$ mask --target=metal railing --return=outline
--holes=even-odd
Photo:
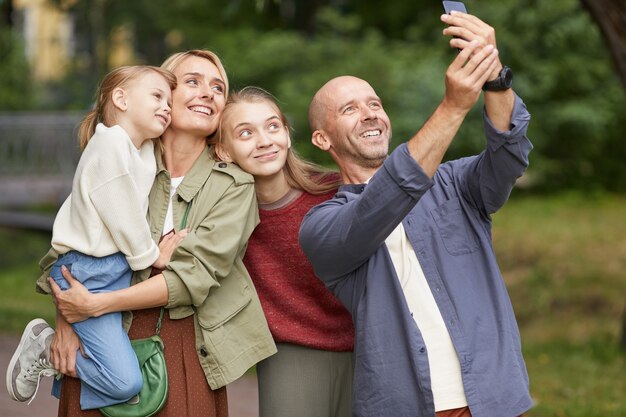
[[[0,211],[0,225],[27,228],[44,229],[51,225],[51,220],[23,213],[27,208],[43,205],[60,205],[70,192],[73,175],[80,155],[76,134],[78,125],[85,113],[75,112],[0,112]]]
[[[77,127],[83,117],[84,113],[69,113],[65,112],[45,113],[19,112],[10,113],[0,112],[0,177],[27,175],[55,175],[72,176],[79,156],[79,149],[76,135]]]

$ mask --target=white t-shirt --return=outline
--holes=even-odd
[[[162,232],[162,235],[165,235],[170,232],[174,228],[173,213],[173,199],[178,187],[182,183],[184,176],[180,177],[171,178],[170,185],[170,197],[164,225]]]
[[[117,125],[110,127],[98,123],[94,134],[82,154],[74,176],[72,192],[62,205],[55,219],[53,229],[52,246],[59,255],[74,250],[96,257],[107,256],[117,252],[123,252],[132,270],[142,270],[152,265],[159,256],[158,247],[152,238],[146,217],[148,206],[148,198],[156,173],[156,167],[153,142],[147,139],[138,150],[124,129]]]
[[[415,253],[401,222],[385,241],[406,299],[410,311],[423,337],[427,349],[432,389],[436,411],[448,410],[468,406],[461,377],[460,363],[443,319]]]

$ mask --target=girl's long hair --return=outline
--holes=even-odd
[[[339,173],[302,159],[292,146],[288,149],[286,163],[284,169],[286,179],[290,187],[302,190],[311,194],[321,194],[336,190],[341,183]],[[260,87],[249,86],[237,91],[232,92],[228,99],[219,124],[217,134],[217,140],[218,146],[223,146],[224,141],[229,139],[230,129],[226,129],[226,124],[231,115],[233,108],[240,103],[258,103],[267,102],[273,107],[290,135],[291,131],[290,124],[280,108],[274,96]]]
[[[126,66],[119,67],[109,72],[103,79],[100,84],[96,93],[94,108],[84,117],[79,126],[78,133],[78,137],[81,150],[85,148],[87,144],[95,132],[96,127],[98,123],[102,123],[108,127],[110,127],[116,124],[114,106],[112,99],[112,94],[115,89],[119,87],[124,88],[138,78],[149,72],[154,72],[160,75],[165,79],[172,90],[176,88],[176,78],[170,71],[158,67],[142,65]]]

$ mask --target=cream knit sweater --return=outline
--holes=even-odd
[[[121,251],[125,255],[132,270],[142,270],[153,264],[159,255],[158,247],[152,238],[146,217],[148,206],[148,197],[156,172],[153,142],[149,140],[144,142],[140,149],[137,149],[124,129],[117,125],[110,128],[98,123],[95,133],[82,153],[73,181],[72,193],[65,201],[57,214],[53,228],[52,247],[60,254],[73,250],[96,257],[102,257]]]

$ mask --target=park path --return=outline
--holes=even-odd
[[[0,369],[2,373],[2,386],[0,390],[0,417],[57,417],[58,400],[49,395],[52,383],[52,378],[43,378],[37,396],[30,405],[13,401],[6,392],[5,381],[5,373],[10,359],[19,342],[19,337],[0,334]],[[258,394],[255,376],[246,375],[228,386],[229,417],[258,417]]]

